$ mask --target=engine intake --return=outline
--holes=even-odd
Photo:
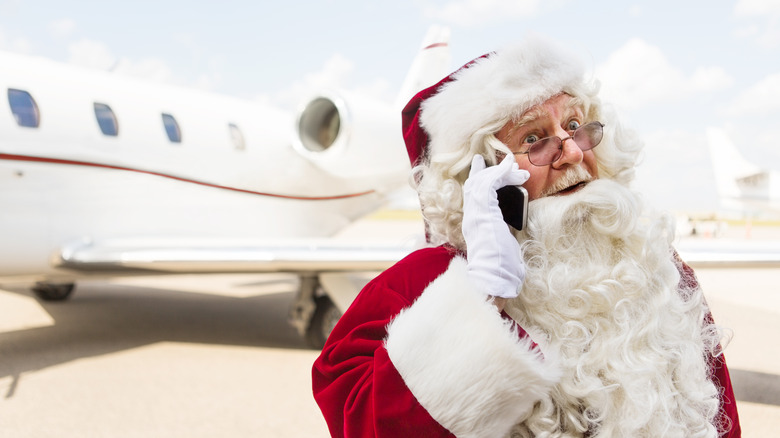
[[[325,93],[317,96],[310,101],[299,114],[296,122],[293,143],[295,150],[323,170],[340,177],[366,177],[386,175],[390,173],[408,173],[409,167],[401,133],[399,114],[388,104],[357,95],[344,93],[336,94]]]
[[[310,102],[301,113],[298,120],[297,127],[299,133],[298,137],[300,144],[305,150],[313,152],[321,152],[326,150],[333,146],[342,131],[342,120],[346,114],[346,108],[339,108],[339,102],[326,97],[317,97]]]

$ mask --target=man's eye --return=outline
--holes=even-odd
[[[575,120],[572,120],[568,122],[566,130],[569,131],[573,131],[580,127],[580,125],[579,121]]]
[[[537,135],[531,134],[532,135],[528,135],[524,138],[522,143],[525,144],[532,144],[540,139],[539,138]]]

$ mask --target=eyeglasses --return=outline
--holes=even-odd
[[[568,140],[573,140],[582,151],[590,150],[597,146],[601,141],[603,137],[603,129],[604,125],[598,121],[594,121],[578,127],[570,136],[562,139],[558,136],[548,137],[533,142],[527,150],[523,152],[514,152],[515,155],[528,154],[529,162],[536,166],[545,166],[551,164],[559,159],[563,153],[563,143]]]

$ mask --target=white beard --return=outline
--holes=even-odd
[[[719,408],[718,391],[709,378],[708,361],[718,342],[718,332],[703,322],[707,309],[699,290],[679,290],[680,275],[673,257],[671,220],[661,216],[648,216],[639,197],[624,186],[609,180],[595,180],[575,194],[538,199],[530,204],[527,230],[518,234],[527,266],[527,275],[519,297],[508,303],[505,309],[542,347],[549,359],[560,363],[564,375],[548,398],[537,404],[530,418],[515,428],[512,436],[530,436],[677,437],[718,436],[713,424]]]

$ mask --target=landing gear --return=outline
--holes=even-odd
[[[52,283],[38,282],[31,289],[39,299],[46,301],[62,301],[68,299],[74,290],[75,284],[73,283],[56,284]]]
[[[288,320],[297,330],[311,348],[321,349],[342,314],[328,296],[324,294],[317,276],[311,276],[302,276],[300,280],[300,287],[297,295],[289,310]]]
[[[331,300],[326,296],[320,296],[315,301],[316,307],[305,336],[308,344],[314,348],[321,349],[341,316],[341,313]]]

